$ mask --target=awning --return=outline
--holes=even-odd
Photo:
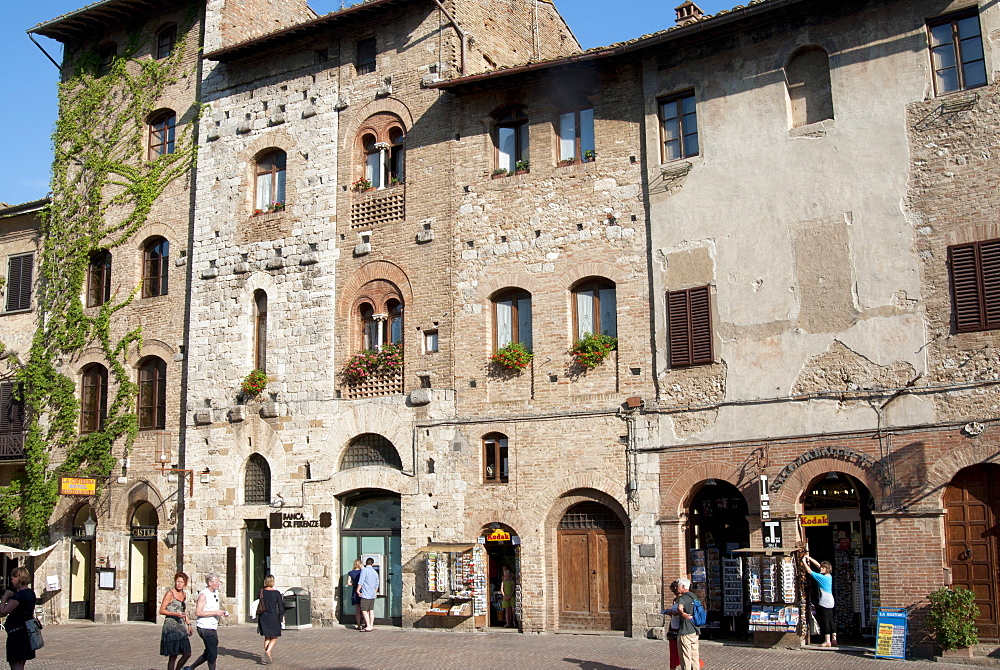
[[[46,554],[56,547],[58,543],[55,543],[47,547],[38,549],[34,549],[27,552],[30,556],[35,557],[41,556]]]
[[[31,551],[13,547],[6,545],[0,544],[0,553],[5,553],[10,558],[21,556],[29,555]]]
[[[476,546],[475,543],[455,543],[433,542],[418,549],[418,553],[434,552],[449,553],[459,553],[471,550]]]

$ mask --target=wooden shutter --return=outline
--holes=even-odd
[[[668,352],[670,367],[679,367],[713,363],[710,297],[710,288],[706,286],[667,293],[668,329]]]
[[[236,598],[237,575],[236,571],[237,547],[227,547],[226,562],[226,598]]]
[[[15,397],[15,388],[13,384],[9,382],[0,383],[0,433],[7,434],[22,433],[24,430],[24,406],[23,402]]]
[[[31,305],[31,294],[33,263],[33,254],[24,254],[26,255],[13,256],[9,258],[6,311],[28,310]]]
[[[955,326],[957,332],[969,332],[1000,328],[1000,240],[994,240],[950,247],[948,251],[951,277]]]

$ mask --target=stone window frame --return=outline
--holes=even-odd
[[[1000,238],[948,246],[948,272],[951,289],[953,326],[956,333],[988,331],[1000,328]]]
[[[269,297],[265,290],[259,288],[253,291],[253,337],[254,369],[266,372],[267,356],[268,305]]]
[[[714,364],[714,340],[711,304],[711,285],[705,285],[666,292],[667,332],[667,358],[671,368],[687,367]]]
[[[494,147],[494,170],[506,170],[508,174],[514,174],[518,163],[526,163],[530,165],[530,119],[527,113],[527,107],[523,104],[509,104],[498,109],[493,115],[494,121],[493,137]],[[503,141],[501,133],[506,130],[512,131],[513,151],[507,164],[502,164],[504,152],[501,145]]]
[[[533,347],[533,316],[532,307],[533,295],[527,290],[520,287],[506,287],[493,294],[490,299],[493,318],[493,351],[514,342],[523,342],[530,351]],[[509,297],[511,303],[510,332],[510,340],[501,344],[500,321],[498,310],[500,304],[506,302]],[[521,316],[520,312],[522,307],[519,303],[525,298],[527,299],[528,313],[528,324],[527,343],[521,332]]]
[[[377,350],[386,344],[402,345],[405,338],[404,328],[405,324],[405,302],[401,291],[392,282],[382,279],[375,279],[362,286],[351,310],[352,318],[358,326],[352,328],[357,338],[356,351],[373,349]],[[398,340],[393,340],[392,332],[398,318]],[[370,316],[366,316],[366,308],[371,310]],[[393,309],[395,303],[399,307],[398,311]]]
[[[136,366],[138,384],[137,401],[137,413],[138,427],[140,431],[151,430],[164,430],[166,425],[167,371],[167,363],[157,355],[150,355],[142,358]],[[144,421],[144,410],[148,411],[150,418]]]
[[[110,301],[113,256],[106,248],[91,253],[87,269],[87,280],[86,307],[99,307]]]
[[[617,320],[618,304],[617,297],[618,287],[616,282],[606,277],[600,276],[587,276],[574,283],[570,290],[572,301],[572,327],[573,341],[581,339],[584,334],[581,330],[579,309],[580,293],[593,290],[592,315],[593,322],[598,333],[610,335],[617,338]],[[606,324],[602,324],[601,319],[602,310],[600,292],[613,289],[615,293],[615,317],[614,332],[604,333]]]
[[[161,26],[156,33],[156,42],[153,55],[154,59],[161,60],[169,57],[173,52],[174,46],[177,42],[178,28],[177,23],[172,23]]]
[[[149,115],[147,119],[148,133],[148,149],[147,156],[148,160],[154,160],[160,156],[174,154],[176,146],[176,138],[177,116],[175,111],[171,109],[161,109]]]
[[[926,21],[926,31],[928,43],[928,56],[935,95],[940,96],[989,85],[989,69],[986,65],[985,52],[982,37],[982,25],[978,7],[972,7]],[[951,69],[951,67],[935,68],[935,51],[944,49],[950,46],[950,54],[954,61],[957,87],[942,91],[939,72]],[[982,63],[982,83],[967,84],[968,71],[966,66]],[[969,42],[977,39],[979,57],[966,61],[963,52],[962,42]],[[975,17],[978,34],[962,38],[960,22]],[[935,44],[935,29],[950,26],[950,40]]]
[[[483,435],[482,440],[482,446],[483,462],[482,469],[483,483],[490,485],[509,483],[510,475],[510,450],[508,435],[498,432],[491,432]],[[506,467],[502,466],[506,461]]]
[[[107,414],[108,382],[109,377],[107,367],[100,363],[89,363],[80,372],[80,426],[79,431],[81,435],[104,430]]]
[[[790,55],[783,66],[791,127],[792,129],[835,119],[829,52],[821,45],[810,43],[796,48]],[[822,59],[817,58],[822,53]],[[809,59],[816,56],[816,60]]]
[[[382,111],[371,115],[360,126],[356,134],[355,146],[359,159],[355,169],[357,180],[366,179],[378,190],[388,188],[405,182],[406,127],[402,119],[394,113]],[[377,162],[377,175],[375,165],[372,158]]]
[[[142,298],[151,298],[165,296],[169,294],[169,251],[170,243],[168,239],[160,235],[155,235],[146,239],[142,246]],[[157,247],[162,247],[161,251],[156,251]]]
[[[697,121],[697,99],[695,89],[691,88],[657,98],[657,114],[659,130],[660,150],[660,160],[663,164],[700,155],[701,147]],[[667,122],[676,119],[678,127],[676,138],[667,134]],[[678,155],[672,157],[668,150],[669,145],[676,142],[678,147]],[[685,111],[687,101],[691,102],[690,111]],[[689,146],[689,138],[693,138],[694,147]],[[689,133],[691,125],[695,129]],[[666,116],[669,112],[673,116]]]

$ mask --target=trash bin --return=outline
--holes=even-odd
[[[310,595],[306,589],[299,587],[292,587],[284,592],[283,597],[285,608],[285,629],[290,629],[294,630],[312,627],[311,618],[311,599]]]

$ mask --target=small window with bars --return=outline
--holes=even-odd
[[[668,332],[668,349],[669,363],[671,367],[681,367],[713,363],[713,341],[710,301],[710,286],[703,286],[679,291],[667,292]]]
[[[624,528],[622,521],[611,509],[597,502],[584,502],[573,506],[565,513],[559,525],[559,530],[583,530],[590,529],[611,530]]]
[[[1000,328],[1000,239],[996,239],[948,247],[948,255],[953,304],[953,315],[956,332],[969,332],[990,330]]]
[[[269,503],[271,496],[271,475],[269,466],[266,460],[258,454],[252,454],[247,463],[245,477],[244,497],[246,505],[265,505]]]
[[[341,461],[341,470],[369,466],[391,467],[398,470],[402,470],[400,458],[393,444],[387,439],[380,435],[369,433],[355,438],[347,449]]]

